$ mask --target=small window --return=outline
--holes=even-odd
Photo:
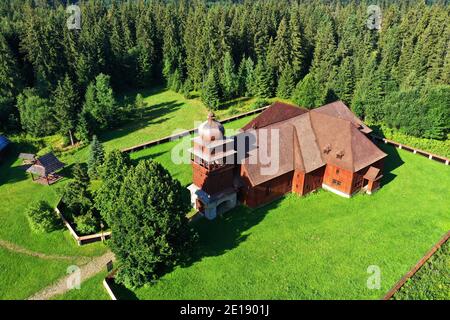
[[[211,136],[211,141],[215,141],[215,136]]]
[[[334,180],[333,178],[332,183],[339,186],[341,185],[341,181],[339,181],[335,179]]]
[[[340,171],[340,169],[338,167],[336,170],[336,174],[339,175]]]

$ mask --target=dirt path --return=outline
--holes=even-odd
[[[110,261],[114,261],[115,259],[113,252],[107,252],[107,253],[99,257],[94,258],[86,264],[79,266],[80,270],[81,283],[103,270],[106,270],[106,264]],[[53,284],[41,290],[27,299],[30,300],[47,300],[53,297],[64,293],[70,290],[68,284],[72,282],[71,279],[73,279],[73,274],[62,277]]]
[[[8,250],[13,252],[23,254],[42,259],[49,260],[56,260],[75,261],[80,264],[84,264],[89,262],[93,258],[82,256],[74,256],[54,255],[50,255],[33,251],[22,247],[10,242],[0,239],[0,247]]]

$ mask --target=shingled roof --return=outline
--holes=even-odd
[[[335,102],[327,104],[318,108],[311,110],[312,113],[321,113],[326,114],[335,118],[346,120],[351,122],[357,128],[362,132],[367,134],[373,131],[367,126],[354,114],[350,110],[342,101],[335,101]]]
[[[241,129],[245,131],[251,129],[256,129],[265,127],[271,125],[275,123],[284,121],[290,119],[294,117],[308,112],[308,110],[303,108],[292,105],[286,103],[278,102],[274,102],[270,107],[265,110]]]
[[[40,176],[46,176],[55,172],[63,168],[65,165],[64,163],[60,162],[54,154],[50,152],[50,153],[38,158],[35,164],[31,166],[27,169],[27,173],[28,172],[39,175]]]
[[[327,107],[319,111],[305,111],[297,107],[283,104],[280,110],[280,104],[274,104],[264,111],[265,115],[261,114],[242,129],[255,135],[258,147],[249,152],[249,156],[242,165],[247,173],[252,185],[258,185],[296,169],[303,171],[307,173],[316,170],[327,163],[331,163],[349,171],[356,172],[385,157],[385,153],[378,149],[362,132],[367,132],[365,124],[358,124],[360,120],[356,117],[351,117],[342,109],[342,105],[352,114],[345,105],[340,102],[331,108]],[[275,173],[268,171],[269,165],[262,164],[257,155],[261,143],[260,128],[267,129],[268,144],[267,148],[269,158],[272,144],[271,137],[272,130],[279,131],[278,169]],[[327,112],[331,109],[340,111],[338,117],[332,112]],[[290,115],[295,114],[289,118],[285,115],[280,115],[285,111]],[[296,114],[294,108],[301,110],[300,114]],[[274,115],[273,119],[267,115]],[[255,129],[252,123],[257,124]]]

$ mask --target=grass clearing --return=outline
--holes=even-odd
[[[201,220],[195,225],[200,234],[200,243],[191,262],[167,274],[155,285],[148,285],[133,291],[121,288],[121,295],[127,298],[148,299],[379,299],[403,276],[450,227],[449,211],[450,200],[447,196],[450,185],[450,167],[389,146],[380,146],[389,156],[382,188],[372,196],[360,194],[349,200],[323,190],[303,198],[291,194],[265,207],[255,210],[239,207],[216,221]],[[367,289],[367,280],[370,275],[366,268],[375,264],[381,268],[381,290]]]
[[[16,158],[20,152],[32,152],[42,154],[51,150],[58,145],[60,139],[56,136],[39,139],[25,139],[21,137],[12,137],[13,143],[6,156],[0,163],[0,192],[2,199],[0,210],[0,238],[32,251],[48,254],[68,255],[76,257],[83,256],[98,256],[104,253],[107,249],[103,243],[95,243],[79,247],[65,228],[48,234],[33,233],[30,229],[25,214],[25,210],[30,202],[38,200],[44,200],[55,206],[59,198],[57,190],[70,180],[66,179],[50,187],[37,184],[32,182],[30,177],[21,167],[22,162]],[[107,151],[117,148],[124,148],[172,134],[175,129],[190,129],[195,126],[195,121],[202,121],[206,120],[207,110],[199,100],[188,100],[178,93],[158,88],[142,92],[148,105],[142,113],[143,117],[131,122],[123,127],[101,134],[100,138]],[[1,269],[3,276],[0,280],[1,288],[7,290],[4,298],[13,297],[24,298],[26,294],[35,292],[60,276],[65,275],[65,268],[55,268],[61,262],[45,260],[40,261],[33,257],[24,257],[5,251],[2,260]],[[89,147],[85,147],[57,154],[67,165],[63,172],[65,176],[70,178],[70,168],[76,162],[84,162],[88,159]],[[20,288],[15,289],[6,285],[11,282],[19,275],[14,272],[17,260],[21,260],[24,269],[30,274],[41,273],[46,276],[33,278],[27,277],[30,290],[26,292]],[[241,119],[235,123],[237,129],[244,124],[248,119]],[[162,158],[171,156],[166,150],[160,150]],[[183,170],[176,172],[180,168],[173,167],[168,169],[180,175]],[[184,180],[187,184],[192,177],[186,173]],[[133,100],[136,93],[131,94],[131,100]],[[231,123],[225,127],[234,127]],[[129,98],[123,98],[122,103]],[[142,157],[147,156],[143,152]]]
[[[61,295],[56,296],[51,300],[111,300],[107,292],[102,283],[108,272],[104,271],[99,273],[92,277],[81,283],[80,289],[73,289]]]
[[[0,299],[4,300],[9,299],[26,299],[34,293],[66,274],[67,267],[68,267],[76,262],[53,260],[48,260],[11,252],[0,247]]]
[[[445,242],[419,270],[415,273],[413,277],[408,280],[393,297],[394,300],[450,300],[450,241]]]

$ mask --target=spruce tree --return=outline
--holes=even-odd
[[[342,62],[338,70],[334,83],[333,88],[334,92],[340,100],[342,100],[345,104],[349,105],[352,99],[353,92],[354,88],[354,78],[353,65],[351,57],[345,57]]]
[[[94,135],[90,146],[90,153],[88,161],[88,170],[89,176],[93,179],[95,179],[99,178],[99,169],[102,164],[103,164],[105,156],[103,145],[98,140],[96,135]]]
[[[113,150],[106,155],[103,163],[100,168],[99,173],[102,183],[95,196],[95,207],[100,213],[105,222],[109,225],[116,217],[118,213],[117,201],[121,187],[127,174],[132,166],[131,160],[128,154],[124,153],[119,150]]]
[[[116,280],[128,287],[139,287],[152,280],[158,279],[168,268],[176,265],[188,255],[196,239],[195,235],[189,225],[186,215],[190,209],[190,201],[188,193],[178,180],[172,178],[168,171],[156,162],[144,160],[128,172],[121,185],[119,195],[117,199],[117,210],[110,220],[110,226],[114,236],[109,243],[112,251],[121,262],[122,267],[118,273]]]
[[[220,104],[220,88],[217,74],[214,68],[209,70],[209,71],[205,82],[202,89],[201,98],[202,100],[208,108],[214,110],[218,108]]]
[[[60,133],[64,135],[68,135],[72,146],[74,145],[73,130],[75,129],[76,121],[77,103],[78,105],[77,97],[70,78],[67,74],[63,81],[59,81],[55,91],[53,95],[54,102],[55,118],[59,125],[59,129]]]
[[[373,51],[365,68],[361,79],[356,84],[351,106],[354,113],[358,116],[362,118],[368,117],[371,121],[378,121],[383,118],[383,111],[381,107],[382,97],[382,86],[380,74],[377,68],[377,53]]]
[[[310,109],[323,105],[325,101],[325,97],[322,89],[318,83],[315,80],[312,74],[307,74],[297,85],[292,96],[293,101],[300,106]]]
[[[221,80],[223,96],[226,99],[231,99],[237,96],[238,89],[239,84],[238,82],[238,78],[235,72],[235,68],[233,60],[230,53],[228,51],[225,55],[223,62],[223,69],[221,75]]]
[[[253,60],[249,57],[245,60],[245,95],[247,96],[251,96],[256,95],[255,79],[254,64]]]
[[[294,77],[294,81],[297,82],[303,76],[305,60],[305,47],[301,27],[299,22],[300,18],[296,9],[291,13],[289,22],[290,38],[290,63],[293,70]]]
[[[5,129],[9,118],[14,111],[13,107],[15,103],[15,97],[17,94],[19,89],[19,69],[15,57],[14,57],[6,40],[0,32],[0,130]]]
[[[290,98],[295,88],[294,76],[294,72],[292,67],[289,65],[287,65],[281,74],[278,85],[277,90],[277,97],[288,99]]]
[[[270,67],[265,59],[261,58],[258,62],[254,71],[254,77],[255,81],[254,86],[254,92],[257,97],[262,98],[269,98],[273,96],[274,90],[274,79],[271,67]]]

